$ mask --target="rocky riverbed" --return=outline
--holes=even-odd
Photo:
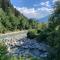
[[[5,37],[5,39],[4,39],[6,46],[7,44],[8,50],[8,54],[15,55],[19,55],[23,56],[21,55],[26,56],[31,56],[42,57],[46,57],[48,53],[47,50],[48,52],[48,45],[47,45],[43,43],[38,43],[36,40],[32,39],[31,40],[27,38],[27,33],[23,32],[21,33],[15,34],[13,35],[9,35],[9,37]]]
[[[9,54],[14,55],[20,55],[23,56],[21,55],[26,56],[30,56],[28,55],[39,57],[46,57],[48,53],[47,51],[48,45],[42,43],[38,43],[37,41],[32,39],[32,40],[25,38],[18,40],[13,44],[11,43],[12,42],[8,43],[7,47],[8,45],[8,50]]]

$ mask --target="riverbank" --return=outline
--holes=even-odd
[[[4,33],[0,33],[0,35],[3,35],[1,36],[5,35],[14,34],[22,32],[27,32],[29,30],[25,30],[19,31],[20,30],[11,32]]]
[[[25,30],[21,30],[23,31],[18,31],[6,33],[4,34],[0,34],[0,41],[3,40],[7,40],[16,39],[20,39],[20,35],[22,39],[24,36],[27,36],[27,32],[29,31]]]

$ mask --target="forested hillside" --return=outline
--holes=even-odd
[[[15,8],[13,6],[10,1],[11,0],[0,0],[0,33],[4,33],[8,31],[20,30],[25,29],[29,29],[34,27],[35,28],[36,27],[38,23],[32,19],[29,19],[27,18],[22,14]]]

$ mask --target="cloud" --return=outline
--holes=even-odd
[[[36,16],[37,14],[35,9],[33,8],[21,7],[23,8],[17,7],[15,7],[15,8],[27,17],[30,18],[36,18]]]
[[[40,8],[38,8],[37,12],[40,14],[41,18],[42,18],[52,13],[52,8],[42,7]]]
[[[52,7],[50,5],[50,1],[45,1],[47,2],[41,2],[40,5],[48,7]]]
[[[57,1],[60,1],[58,0],[53,0],[53,3]]]
[[[34,7],[44,6],[47,7],[52,7],[50,5],[50,1],[45,1],[47,2],[41,2],[38,4],[34,4]]]
[[[50,14],[52,12],[52,8],[42,7],[37,9],[42,12],[42,11],[47,12]]]
[[[36,9],[34,8],[21,7],[14,7],[19,11],[25,16],[29,18],[34,18],[39,19],[44,17],[50,14],[52,10],[53,9],[51,9],[47,7],[41,7]]]
[[[55,1],[60,1],[60,0],[53,0],[53,3],[57,2]]]

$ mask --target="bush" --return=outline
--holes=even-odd
[[[36,30],[32,30],[28,31],[27,36],[28,38],[32,39],[36,38],[37,40],[37,41],[41,42],[45,41],[43,42],[47,42],[47,38],[49,35],[49,30],[47,29],[43,30],[37,29]]]
[[[37,39],[39,42],[47,42],[47,38],[49,35],[49,30],[47,29],[43,29],[45,30],[38,30],[38,34]]]
[[[28,31],[27,36],[27,38],[33,39],[37,37],[37,30],[33,29],[33,30]]]
[[[7,48],[3,42],[0,42],[0,60],[7,60],[4,58],[7,58],[6,53],[7,55]]]

